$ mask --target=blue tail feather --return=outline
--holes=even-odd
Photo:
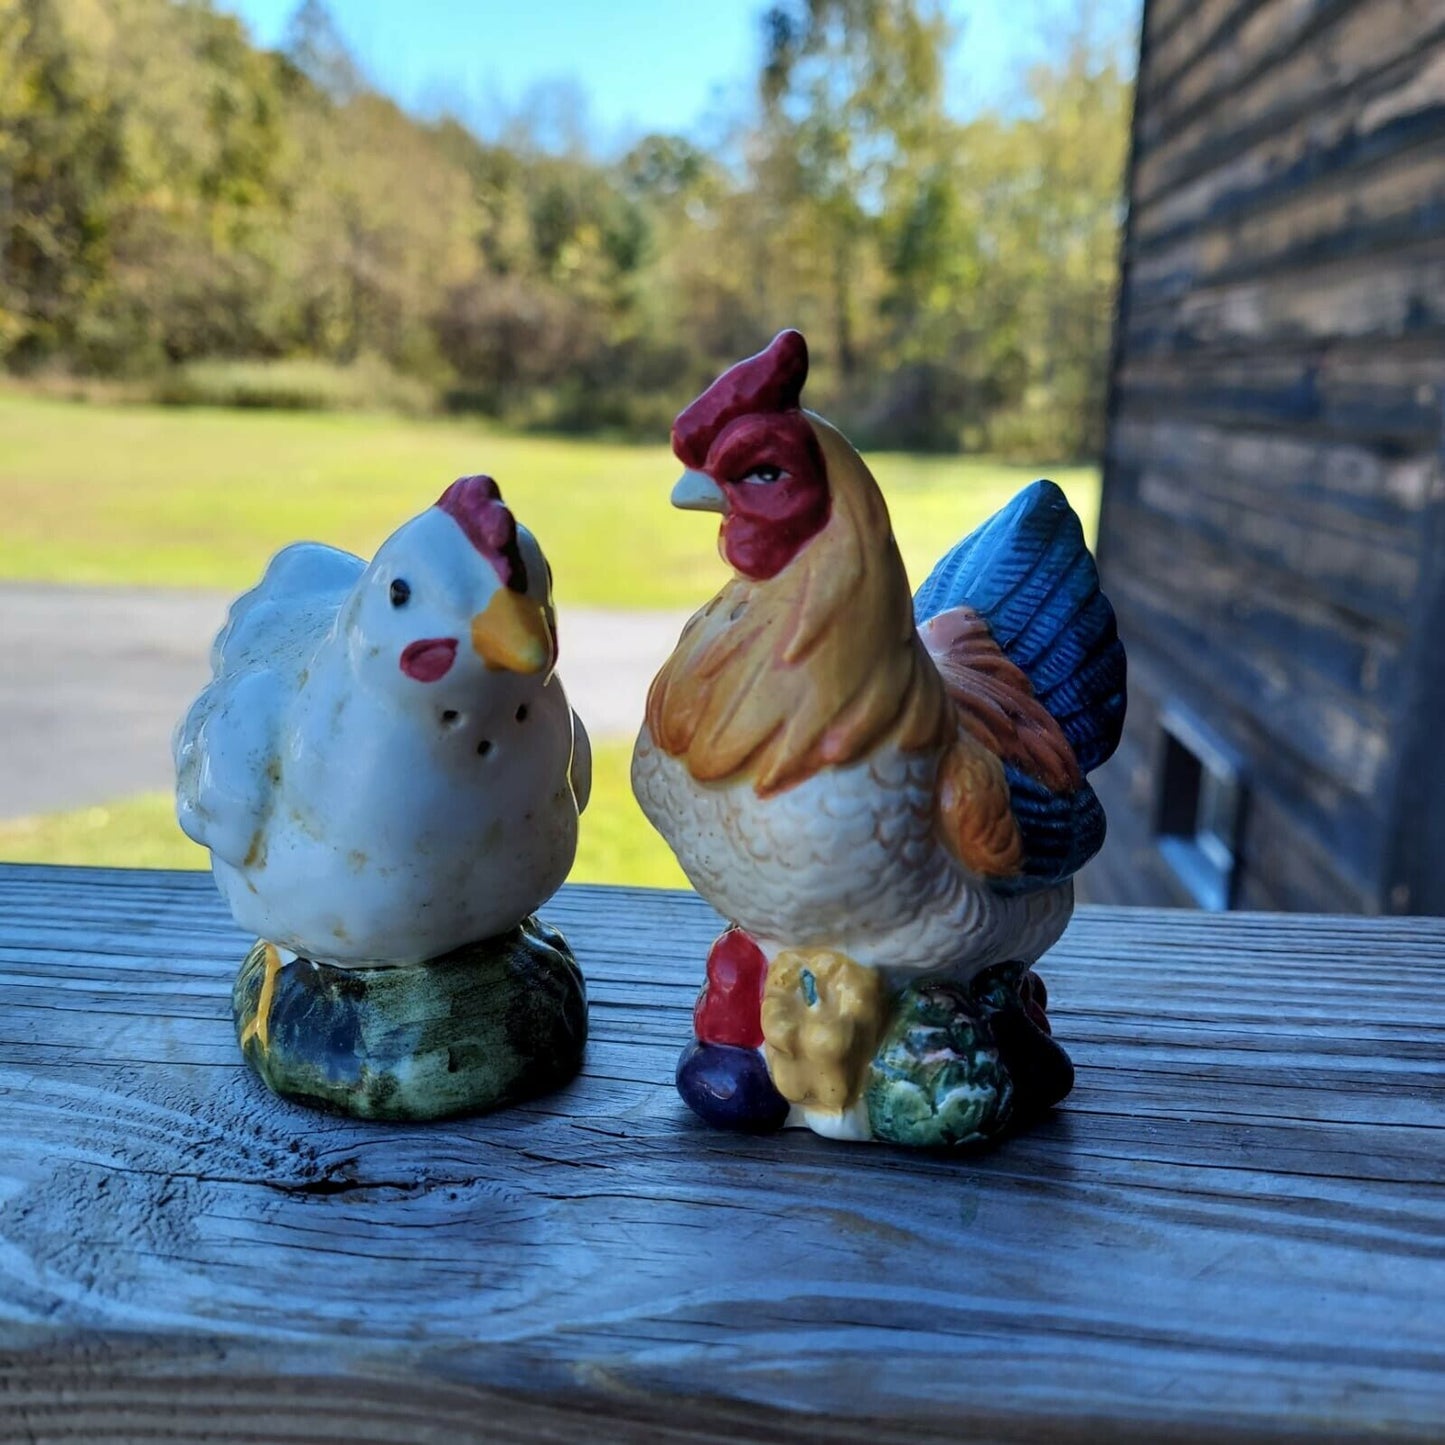
[[[1012,810],[1026,845],[1024,864],[1017,881],[995,881],[993,886],[1007,893],[1064,881],[1078,871],[1103,845],[1106,826],[1103,808],[1092,788],[1086,783],[1070,794],[1058,795],[1011,764],[1004,764]]]
[[[1109,758],[1117,744],[1123,723],[1126,667],[1112,608],[1100,590],[1097,569],[1084,539],[1081,525],[1061,489],[1041,479],[956,545],[937,565],[914,597],[918,623],[964,604],[983,615],[1003,652],[1028,676],[1039,699],[1060,724],[1085,773]]]
[[[1042,696],[1077,673],[1082,668],[1088,665],[1100,639],[1105,636],[1112,621],[1112,609],[1104,595],[1096,590],[1079,604],[1071,615],[1059,619],[1060,628],[1053,636],[1053,646],[1040,657],[1021,659],[1013,653],[1016,662],[1028,673],[1037,695]]]
[[[1051,481],[1037,481],[957,545],[938,564],[914,597],[917,623],[964,605],[984,617],[997,644],[1028,678],[1038,699],[1059,724],[1085,775],[1112,755],[1122,730],[1126,697],[1126,663],[1112,608],[1100,589],[1097,568],[1084,540],[1081,524],[1062,491]],[[1058,795],[1012,766],[1007,767],[1013,809],[1025,839],[1027,857],[1022,886],[1067,879],[1101,846],[1104,834],[1103,811],[1087,782],[1071,794]]]

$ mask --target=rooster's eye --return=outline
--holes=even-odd
[[[391,605],[396,608],[404,607],[411,595],[411,587],[404,579],[396,578],[390,583],[389,596]]]
[[[743,477],[742,481],[766,484],[777,482],[783,475],[782,470],[775,466],[766,464],[754,468]]]

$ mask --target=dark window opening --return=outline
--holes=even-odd
[[[1208,735],[1203,728],[1172,710],[1162,720],[1161,758],[1154,828],[1161,854],[1198,904],[1207,909],[1221,911],[1232,906],[1235,888],[1237,855],[1244,800],[1239,764],[1229,750]]]

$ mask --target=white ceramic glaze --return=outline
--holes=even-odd
[[[188,835],[211,851],[215,878],[239,926],[287,950],[332,964],[415,963],[505,931],[536,910],[564,880],[575,855],[578,820],[591,783],[588,740],[556,676],[549,570],[534,539],[496,503],[487,516],[505,531],[505,557],[478,541],[439,503],[407,523],[382,545],[372,562],[318,544],[298,544],[278,553],[258,586],[238,599],[212,649],[213,679],[179,725],[174,740],[179,821]],[[525,635],[522,653],[498,641],[497,619]],[[508,559],[525,571],[525,590],[506,586]]]

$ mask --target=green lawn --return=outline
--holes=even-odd
[[[666,500],[679,468],[665,445],[633,446],[511,434],[469,420],[99,405],[0,394],[0,577],[88,583],[137,583],[243,589],[256,581],[270,555],[291,540],[318,539],[368,555],[392,529],[430,503],[454,476],[482,470],[494,474],[519,518],[536,533],[552,563],[561,604],[643,608],[684,607],[701,603],[723,580],[712,519],[675,512]],[[910,575],[918,582],[945,548],[1040,471],[978,459],[884,454],[868,458],[886,491]],[[1091,532],[1099,503],[1097,469],[1067,466],[1049,472],[1069,493]]]
[[[0,821],[0,860],[124,867],[200,869],[209,867],[206,853],[182,834],[175,821],[173,800],[169,794],[151,793],[104,805],[34,818]],[[647,823],[630,791],[629,777],[631,744],[613,743],[595,750],[593,795],[582,821],[578,856],[571,876],[573,881],[621,883],[661,887],[687,887],[686,880],[666,846]]]
[[[256,581],[271,553],[292,540],[314,537],[368,555],[392,528],[433,501],[452,477],[477,470],[493,473],[519,517],[537,534],[554,567],[558,599],[565,605],[653,608],[699,606],[724,580],[713,519],[675,512],[666,501],[679,467],[665,445],[633,446],[512,434],[471,421],[314,413],[232,411],[87,404],[0,393],[0,578],[243,589]],[[949,545],[1041,471],[972,458],[872,454],[869,459],[888,496],[897,534],[915,584]],[[0,859],[165,867],[204,866],[204,857],[176,830],[168,797],[150,795],[49,817],[0,822]],[[627,748],[599,748],[596,793],[584,823],[576,879],[677,886],[682,876],[635,806],[627,784]],[[1066,489],[1092,535],[1098,504],[1098,471],[1087,466],[1048,471]]]

